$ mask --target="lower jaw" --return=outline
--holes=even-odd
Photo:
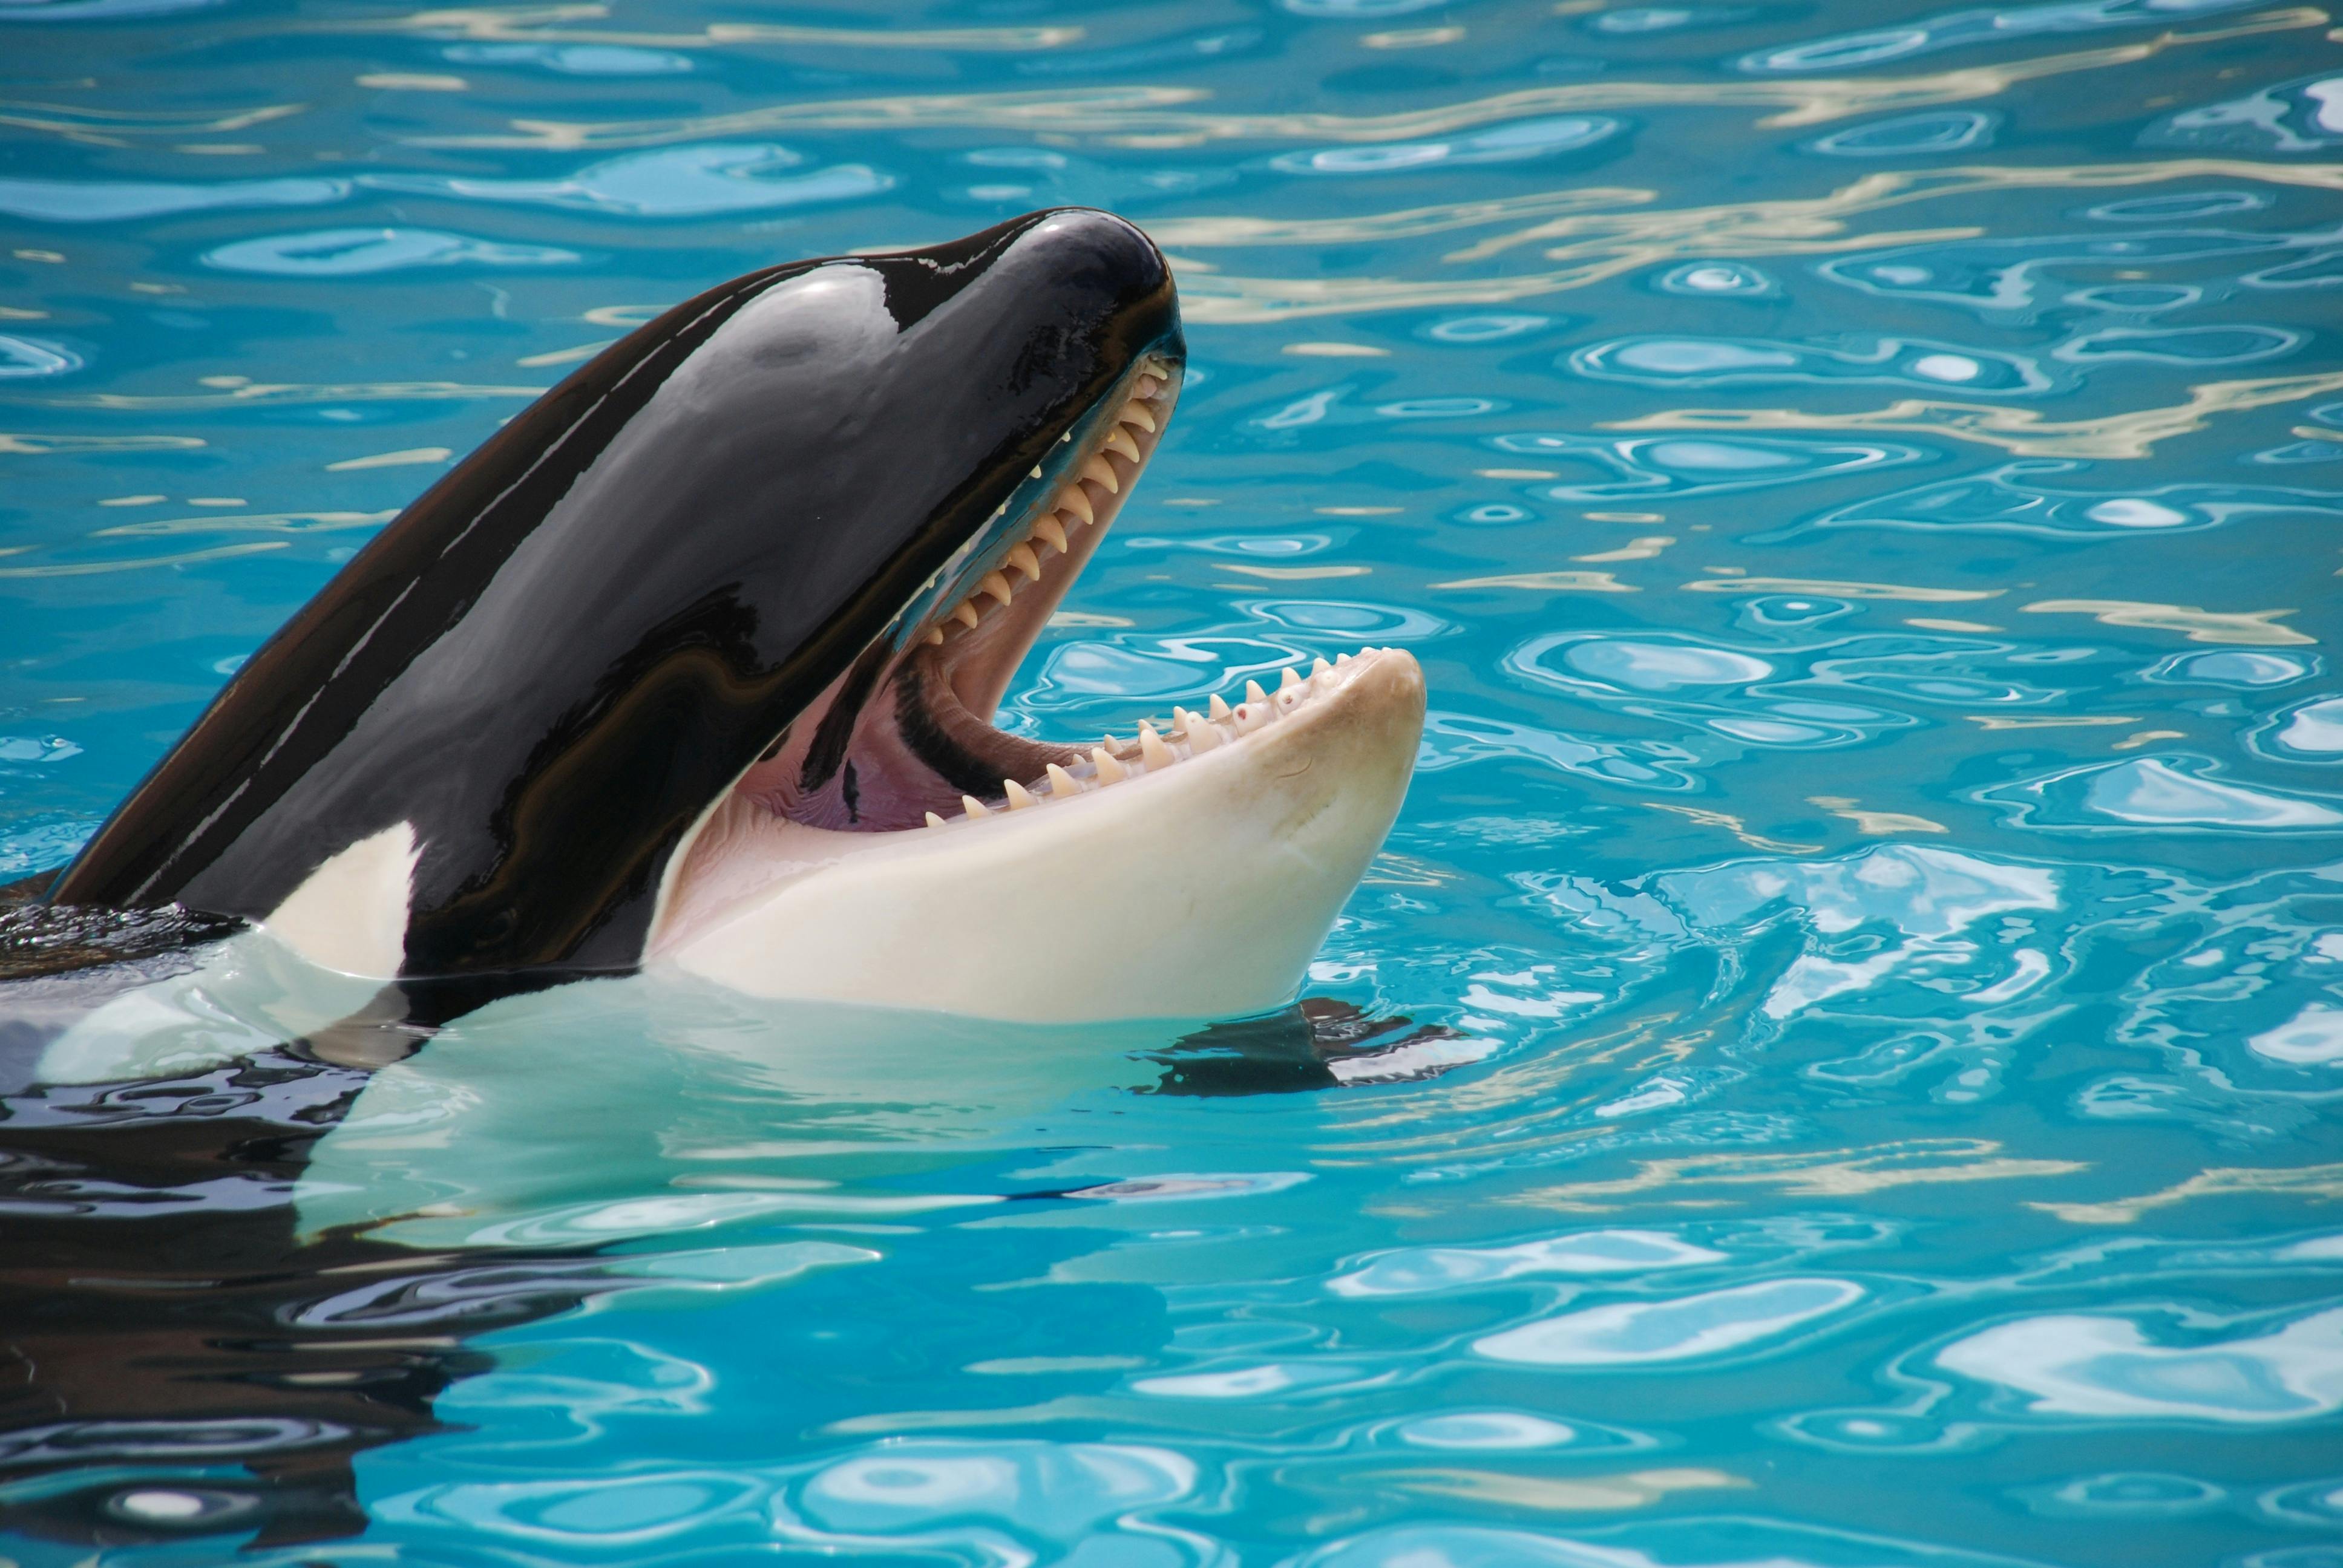
[[[1033,1022],[1227,1017],[1267,1010],[1291,1000],[1333,920],[1386,835],[1411,772],[1423,715],[1421,671],[1407,654],[1387,650],[1355,658],[1328,693],[1239,741],[1212,749],[1102,789],[1088,781],[1058,802],[910,832],[839,834],[770,819],[744,824],[731,887],[697,889],[656,944],[650,967],[678,970],[755,995],[918,1009]]]

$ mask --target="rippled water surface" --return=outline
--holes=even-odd
[[[1090,203],[1129,214],[1174,258],[1195,360],[1178,418],[1139,496],[1013,686],[1004,722],[1070,739],[1365,641],[1412,648],[1433,707],[1406,812],[1315,968],[1312,1013],[1182,1041],[1143,1028],[1040,1030],[768,1008],[619,980],[491,1008],[370,1079],[271,1054],[136,1086],[9,1087],[0,1285],[0,1513],[22,1563],[651,1563],[816,1556],[930,1563],[1411,1568],[2343,1563],[2343,683],[2332,648],[2343,628],[2343,55],[2325,10],[2244,0],[1758,0],[1746,4],[1232,0],[1093,8],[1007,0],[867,13],[675,0],[423,10],[310,0],[5,0],[0,15],[0,871],[65,859],[259,640],[402,504],[569,367],[669,302],[769,260],[947,238],[1041,205]],[[1106,919],[1139,888],[1070,896],[1070,918]]]

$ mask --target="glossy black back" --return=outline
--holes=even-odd
[[[828,684],[882,639],[903,635],[902,612],[1038,465],[1060,462],[1056,437],[1150,348],[1179,349],[1176,300],[1161,256],[1139,231],[1106,214],[1071,208],[1031,216],[937,249],[793,264],[747,276],[675,308],[607,351],[518,417],[374,539],[245,667],[60,879],[53,900],[265,916],[327,858],[375,831],[410,820],[421,845],[407,944],[411,975],[628,967],[639,961],[663,869],[692,822]]]

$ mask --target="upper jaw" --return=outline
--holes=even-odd
[[[929,809],[955,809],[962,793],[1000,799],[1002,779],[1038,776],[1048,763],[1073,761],[1079,753],[1010,737],[989,722],[1016,668],[1098,547],[1167,428],[1178,394],[1182,363],[1172,347],[1144,351],[1061,435],[1058,447],[938,576],[933,589],[906,608],[900,638],[881,671],[857,689],[854,669],[840,676],[733,789],[778,815],[812,825],[876,832],[919,826]],[[851,733],[838,757],[883,760],[895,789],[869,791],[839,763],[820,759],[818,739],[846,704],[854,704]]]
[[[949,670],[953,695],[971,716],[989,721],[1021,660],[1095,551],[1163,437],[1176,404],[1183,365],[1175,357],[1160,350],[1141,354],[1123,377],[1061,437],[1061,458],[1036,470],[1028,488],[1004,505],[997,530],[979,548],[976,568],[960,575],[954,598],[939,605],[910,637],[914,658],[934,658]]]

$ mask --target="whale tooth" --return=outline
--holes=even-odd
[[[1095,521],[1094,508],[1087,495],[1078,484],[1068,487],[1059,499],[1057,509],[1061,512],[1070,513],[1076,517],[1081,525],[1088,526]]]
[[[1120,422],[1139,427],[1151,434],[1158,430],[1158,426],[1151,412],[1135,399],[1125,405],[1119,417]]]
[[[1061,555],[1068,552],[1069,548],[1066,531],[1054,514],[1043,516],[1035,525],[1034,536],[1051,545]]]
[[[1280,689],[1281,694],[1302,684],[1301,678],[1292,667],[1287,667],[1281,672]]]
[[[1172,716],[1172,727],[1184,732],[1191,716],[1191,711],[1181,706],[1174,704]]]
[[[1339,653],[1334,662],[1338,666],[1347,665],[1352,659],[1353,656],[1347,652]]]
[[[1134,385],[1134,396],[1140,398],[1152,399],[1161,388],[1162,381],[1152,373],[1142,375]]]
[[[1094,748],[1091,753],[1091,758],[1101,785],[1118,782],[1128,777],[1128,771],[1120,761],[1104,748]]]
[[[946,825],[945,819],[933,810],[928,810],[925,814],[925,825],[930,828],[940,828]]]
[[[1128,432],[1117,426],[1102,443],[1102,449],[1121,454],[1135,463],[1140,460],[1140,454],[1136,445]]]
[[[1011,601],[1012,590],[1004,574],[998,570],[986,574],[980,583],[980,589],[994,598],[1000,604],[1006,605]]]
[[[1208,717],[1216,723],[1228,721],[1232,711],[1228,704],[1217,694],[1213,694],[1210,699],[1208,709]]]
[[[965,794],[960,798],[965,817],[972,820],[983,819],[990,814],[990,809],[974,797]]]
[[[1257,708],[1267,703],[1267,696],[1257,680],[1249,679],[1246,684],[1246,700]]]
[[[1141,758],[1151,771],[1170,767],[1176,759],[1168,747],[1151,725],[1142,721],[1138,731]]]
[[[979,614],[972,602],[964,601],[952,611],[952,618],[964,627],[972,629],[979,624]]]
[[[1009,809],[1012,811],[1027,809],[1035,804],[1034,797],[1020,783],[1012,779],[1003,779],[1003,792],[1007,800]]]
[[[1191,747],[1192,754],[1200,755],[1221,745],[1224,739],[1217,728],[1201,716],[1191,713],[1187,715],[1182,727],[1183,733]]]
[[[1097,482],[1111,495],[1119,494],[1120,483],[1103,456],[1094,454],[1085,463],[1079,474],[1080,478]]]
[[[1315,658],[1312,665],[1311,675],[1312,681],[1318,677],[1328,673],[1332,668],[1328,660],[1322,656]]]
[[[1250,701],[1236,709],[1232,717],[1234,727],[1240,736],[1248,735],[1260,729],[1269,719],[1270,712],[1266,701]]]
[[[944,640],[944,634],[940,627],[930,627],[921,639],[927,645],[940,645]]]
[[[1037,465],[1031,471],[1031,477],[1039,478],[1043,477],[1042,469]],[[1001,510],[1005,510],[1005,503]]]
[[[1080,792],[1079,785],[1061,765],[1052,763],[1046,766],[1046,772],[1051,786],[1051,799],[1064,799]]]
[[[1007,556],[1008,563],[1021,570],[1030,581],[1040,581],[1041,570],[1038,558],[1029,545],[1021,543],[1011,548]]]

